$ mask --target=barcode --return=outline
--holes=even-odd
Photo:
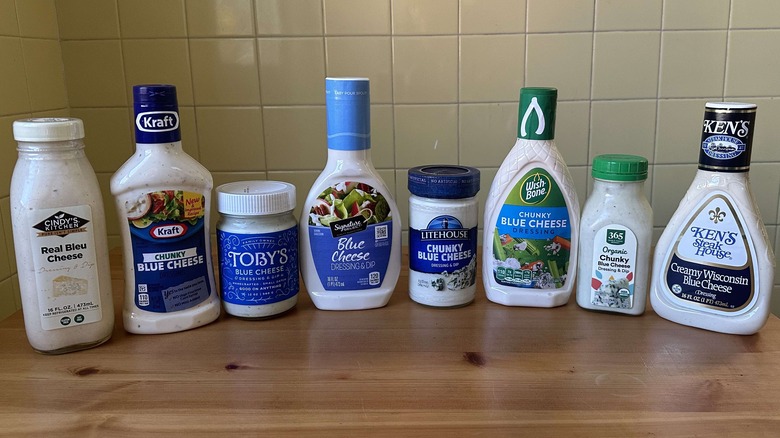
[[[375,238],[376,240],[383,239],[387,239],[388,237],[388,226],[386,225],[381,225],[376,227],[375,228]]]

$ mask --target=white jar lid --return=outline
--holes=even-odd
[[[288,183],[275,181],[240,181],[221,185],[216,189],[217,195],[217,208],[220,213],[238,215],[264,215],[277,214],[292,211],[296,205],[296,190],[294,185]]]
[[[13,126],[14,139],[18,141],[31,142],[65,141],[83,139],[85,135],[82,120],[75,118],[32,118],[14,121]]]

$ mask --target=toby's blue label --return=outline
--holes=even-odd
[[[154,144],[175,142],[181,140],[177,98],[175,85],[137,85],[133,87],[135,122],[135,133],[136,143]]]
[[[743,172],[748,170],[750,165],[751,149],[756,112],[756,106],[749,104],[707,103],[702,129],[701,146],[699,160],[699,169],[712,171]]]

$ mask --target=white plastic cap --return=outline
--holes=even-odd
[[[75,118],[32,118],[14,121],[13,126],[13,132],[15,140],[26,142],[38,142],[63,141],[83,139],[85,135],[82,120]]]
[[[713,109],[734,110],[745,110],[756,109],[758,105],[750,103],[732,102],[708,102],[705,104],[705,108]]]
[[[220,213],[238,215],[264,215],[277,214],[292,211],[296,205],[296,190],[294,185],[288,183],[275,181],[240,181],[221,185],[216,189],[217,195],[217,208]]]

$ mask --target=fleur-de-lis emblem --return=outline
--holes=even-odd
[[[723,210],[722,212],[718,206],[714,210],[710,210],[709,213],[710,220],[711,220],[716,224],[724,220],[726,216],[726,214]]]

